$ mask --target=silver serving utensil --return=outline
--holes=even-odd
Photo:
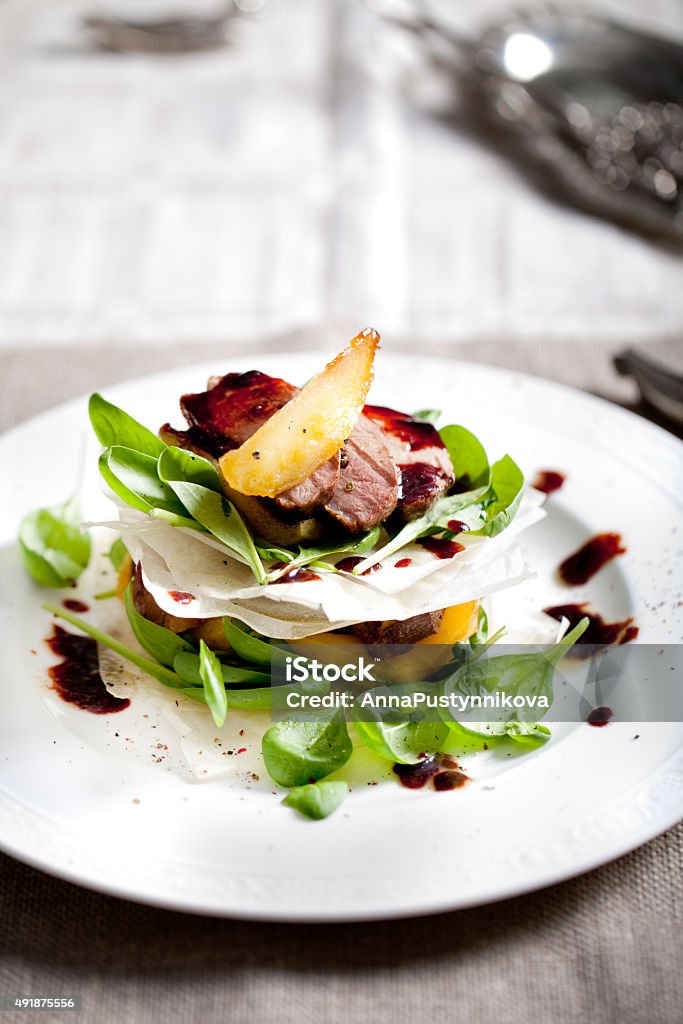
[[[414,33],[439,69],[448,71],[458,88],[462,108],[475,130],[492,133],[508,155],[540,171],[555,193],[586,209],[645,233],[653,234],[679,245],[683,240],[683,46],[592,15],[545,7],[495,24],[476,38],[466,39],[417,9],[411,14],[393,15],[391,8],[381,11],[385,19]]]
[[[214,49],[224,46],[227,41],[227,29],[230,21],[240,13],[235,4],[230,0],[222,13],[213,17],[192,17],[142,20],[130,20],[107,15],[94,15],[83,17],[82,23],[87,32],[100,46],[120,52],[177,53]]]
[[[643,401],[658,411],[664,417],[676,425],[679,436],[683,430],[683,346],[679,340],[671,340],[648,346],[631,347],[615,357],[614,362],[617,372],[624,376],[630,376],[636,381]]]

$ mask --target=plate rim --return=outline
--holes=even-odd
[[[18,860],[64,881],[117,898],[179,912],[245,920],[311,923],[385,920],[447,912],[502,901],[554,885],[616,860],[671,828],[683,818],[683,808],[677,808],[646,822],[621,843],[612,843],[609,850],[590,854],[559,869],[547,869],[531,885],[526,878],[515,884],[504,882],[497,893],[485,896],[475,895],[468,899],[459,898],[410,901],[404,897],[399,906],[383,910],[364,911],[357,907],[344,914],[281,911],[265,908],[208,907],[197,901],[173,898],[136,891],[134,885],[91,878],[80,869],[50,863],[49,858],[27,852],[0,836],[0,850]],[[426,356],[423,361],[444,365],[453,370],[459,366],[502,379],[519,381],[540,389],[567,395],[588,405],[602,408],[612,418],[626,422],[636,429],[650,434],[653,439],[678,455],[683,454],[683,443],[673,433],[606,399],[558,381],[511,369],[444,356]],[[34,416],[28,417],[0,434],[0,458],[6,443],[11,446],[18,434],[27,429],[40,428],[42,421],[51,417],[70,414],[87,402],[87,392],[50,407]],[[210,369],[213,359],[196,364],[190,363],[125,379],[105,386],[102,390],[107,393],[119,388],[165,381],[187,370],[197,374]],[[296,349],[287,351],[258,351],[258,361],[291,356],[312,361],[325,355],[318,349]],[[683,770],[683,746],[663,764],[640,780],[634,789],[651,782],[678,764]],[[414,358],[403,352],[388,351],[384,353],[393,363],[414,364]],[[658,479],[657,486],[671,498],[672,492]],[[673,497],[681,501],[674,490]]]

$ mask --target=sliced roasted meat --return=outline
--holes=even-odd
[[[438,632],[443,615],[443,610],[424,613],[403,620],[372,621],[360,623],[353,626],[353,633],[366,645],[388,644],[393,645],[411,645]]]
[[[226,451],[231,449],[235,446],[228,439],[221,439],[195,426],[191,427],[187,430],[179,430],[165,423],[159,430],[159,436],[167,445],[176,446],[195,453],[217,464],[218,459]]]
[[[323,533],[322,517],[308,515],[303,512],[283,507],[271,499],[247,496],[234,491],[222,480],[226,495],[250,524],[258,537],[277,545],[292,547],[318,539]],[[177,446],[196,453],[215,462],[221,453],[219,446],[221,442],[196,426],[186,431],[178,431],[166,424],[160,430],[160,436],[167,444]]]
[[[131,596],[135,607],[139,614],[150,621],[162,626],[174,633],[181,633],[193,629],[199,625],[202,620],[195,618],[184,618],[165,612],[157,603],[152,595],[145,587],[142,578],[139,564],[133,567]]]
[[[398,498],[398,474],[381,429],[362,414],[341,452],[341,468],[339,478],[331,498],[325,505],[325,510],[351,534],[368,530],[385,520],[395,509]]]
[[[333,497],[340,475],[341,453],[337,452],[333,457],[316,470],[305,480],[301,483],[276,496],[273,501],[284,510],[298,510],[304,512],[311,512],[328,502]]]
[[[430,423],[416,419],[406,414],[382,406],[366,406],[363,413],[381,428],[390,452],[401,473],[401,490],[398,502],[398,510],[403,519],[411,519],[423,514],[432,503],[453,485],[455,476],[450,456],[437,431]]]
[[[295,396],[299,389],[281,379],[271,377],[258,371],[251,371],[244,373],[231,373],[219,378],[213,377],[209,379],[207,392],[182,396],[181,408],[190,426],[190,431],[200,431],[203,436],[201,444],[216,460],[226,451],[239,446],[278,410]],[[306,480],[272,499],[284,510],[307,513],[325,504],[332,496],[339,477],[340,458],[338,453]]]
[[[284,380],[270,376],[254,370],[243,373],[230,373],[216,380],[211,377],[209,390],[200,393],[184,395],[180,400],[181,409],[189,425],[198,427],[221,440],[229,440],[235,448],[245,441],[278,410],[294,397],[298,389]]]

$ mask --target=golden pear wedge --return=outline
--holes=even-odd
[[[353,339],[347,348],[342,351],[289,402],[280,409],[237,449],[225,453],[219,460],[221,471],[229,487],[245,495],[273,497],[301,483],[336,453],[348,438],[360,415],[372,380],[374,356],[379,343],[379,334],[368,327]]]

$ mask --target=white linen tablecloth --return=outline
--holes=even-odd
[[[648,339],[679,330],[683,317],[683,265],[680,258],[616,227],[552,203],[495,153],[417,108],[400,87],[415,73],[409,45],[380,23],[362,0],[268,0],[260,13],[235,24],[233,45],[213,53],[170,57],[128,56],[96,51],[79,28],[79,16],[98,7],[157,12],[161,3],[148,0],[6,0],[0,15],[0,345],[78,343],[93,345],[124,339],[168,343],[250,337],[329,322],[371,323],[387,337],[394,333],[445,336],[451,341],[535,337],[547,343],[557,339]],[[681,0],[623,0],[598,6],[670,35],[683,32]],[[433,4],[468,34],[508,7],[499,0],[456,4]],[[202,11],[209,0],[164,0],[163,7]]]

